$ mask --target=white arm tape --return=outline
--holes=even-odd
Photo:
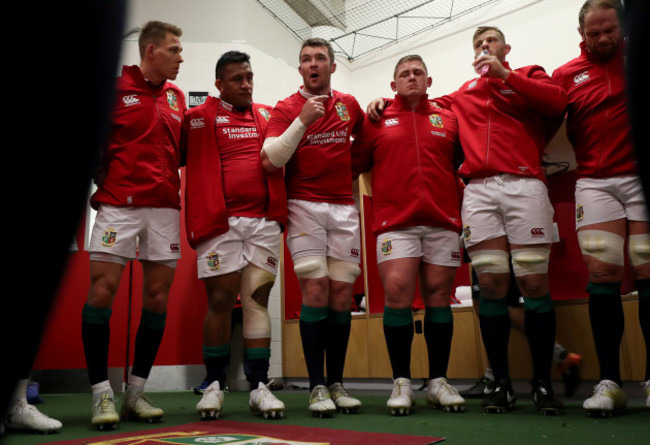
[[[281,136],[277,137],[270,137],[265,139],[262,150],[265,152],[269,160],[275,167],[280,168],[287,163],[295,151],[303,135],[307,128],[298,117],[297,117]]]

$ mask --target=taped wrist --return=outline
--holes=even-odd
[[[303,135],[307,128],[297,117],[286,130],[283,134],[276,138],[270,137],[265,140],[262,150],[265,152],[269,160],[275,167],[280,168],[288,162],[298,146]]]

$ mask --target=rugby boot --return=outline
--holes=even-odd
[[[204,391],[201,400],[197,403],[196,408],[197,413],[201,416],[201,420],[213,420],[218,418],[222,409],[224,400],[224,393],[220,388],[219,380],[218,380],[211,383]]]
[[[317,385],[311,392],[309,400],[309,409],[313,416],[321,417],[332,417],[336,410],[336,406],[327,387],[323,385]]]
[[[550,385],[545,385],[543,382],[539,381],[533,384],[532,397],[535,406],[540,413],[544,415],[560,415],[563,411],[563,403],[556,397],[552,388]]]
[[[510,382],[506,380],[501,382],[495,382],[494,388],[493,392],[485,397],[482,401],[482,406],[485,413],[495,413],[499,414],[504,413],[513,408],[516,401],[516,398]]]
[[[626,399],[624,393],[618,384],[610,380],[601,380],[594,388],[593,395],[584,401],[583,408],[592,416],[612,417],[614,415],[623,413],[626,407]]]
[[[113,429],[117,428],[120,419],[115,406],[115,398],[110,394],[106,392],[101,394],[94,400],[92,418],[92,426],[96,429],[100,430]]]
[[[441,409],[447,412],[463,412],[465,409],[465,402],[464,398],[460,396],[457,390],[443,377],[429,380],[426,389],[426,397],[429,407]]]
[[[253,413],[261,415],[265,419],[271,418],[274,419],[279,419],[283,418],[285,407],[284,403],[277,398],[269,389],[269,385],[259,382],[258,388],[251,391],[250,394],[249,405]]]
[[[493,390],[494,383],[493,380],[483,375],[474,385],[464,390],[459,392],[459,395],[465,398],[482,398],[491,393]]]
[[[400,415],[410,415],[412,408],[415,404],[415,398],[410,379],[400,377],[394,380],[392,392],[387,404],[391,414],[395,416]]]
[[[164,414],[163,410],[152,405],[150,400],[142,393],[137,393],[127,397],[126,396],[120,412],[121,419],[127,421],[135,421],[147,423],[151,423],[160,422]]]
[[[332,398],[336,406],[337,411],[343,413],[355,413],[359,411],[361,406],[361,402],[357,399],[349,395],[341,383],[337,382],[329,386],[329,390]]]
[[[59,431],[62,427],[62,423],[58,420],[49,417],[41,412],[35,407],[29,404],[24,401],[20,401],[9,408],[4,423],[8,430],[17,430],[32,431],[42,433],[51,433]]]

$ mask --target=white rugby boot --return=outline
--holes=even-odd
[[[112,394],[112,393],[105,392],[93,398],[92,427],[99,430],[114,429],[119,425],[120,419],[115,406],[116,402]]]
[[[220,388],[219,381],[213,381],[204,391],[201,399],[196,406],[196,410],[200,415],[202,420],[211,420],[218,419],[223,406],[224,398],[224,393]]]
[[[359,411],[362,404],[359,400],[349,395],[348,393],[340,382],[335,382],[328,388],[337,410],[339,412],[348,414],[349,413],[355,413]]]
[[[584,401],[583,408],[588,411],[591,416],[613,417],[613,415],[623,413],[626,406],[626,399],[624,393],[618,384],[610,380],[601,380],[594,388],[593,395]]]
[[[152,405],[150,400],[143,393],[139,392],[125,397],[120,413],[121,418],[126,421],[136,421],[150,423],[160,422],[164,414],[163,410]]]
[[[309,400],[309,409],[313,416],[321,417],[332,417],[336,410],[336,406],[327,387],[323,385],[317,385],[311,392]]]
[[[646,403],[646,407],[650,408],[650,380],[648,380],[644,382],[641,382],[641,386],[643,386],[647,396]]]
[[[259,382],[258,388],[251,391],[250,394],[249,405],[253,413],[262,415],[266,419],[270,418],[277,419],[283,418],[285,407],[284,403],[275,396],[268,387],[268,386],[261,382]]]
[[[6,415],[4,423],[8,430],[25,430],[43,433],[52,433],[58,431],[62,428],[62,423],[58,420],[49,417],[38,410],[35,406],[31,405],[24,401],[18,401],[9,408]]]
[[[442,409],[447,412],[463,412],[465,409],[465,400],[452,385],[450,385],[444,376],[431,380],[427,383],[426,392],[426,398],[430,407]]]
[[[387,406],[391,412],[392,415],[409,415],[413,406],[415,405],[415,398],[410,379],[400,377],[394,380],[391,396],[387,402]]]

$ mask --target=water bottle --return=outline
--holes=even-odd
[[[477,70],[475,71],[481,76],[485,76],[489,70],[489,66],[488,65],[484,65],[484,66]],[[489,53],[487,49],[483,49],[482,54],[489,54]]]

